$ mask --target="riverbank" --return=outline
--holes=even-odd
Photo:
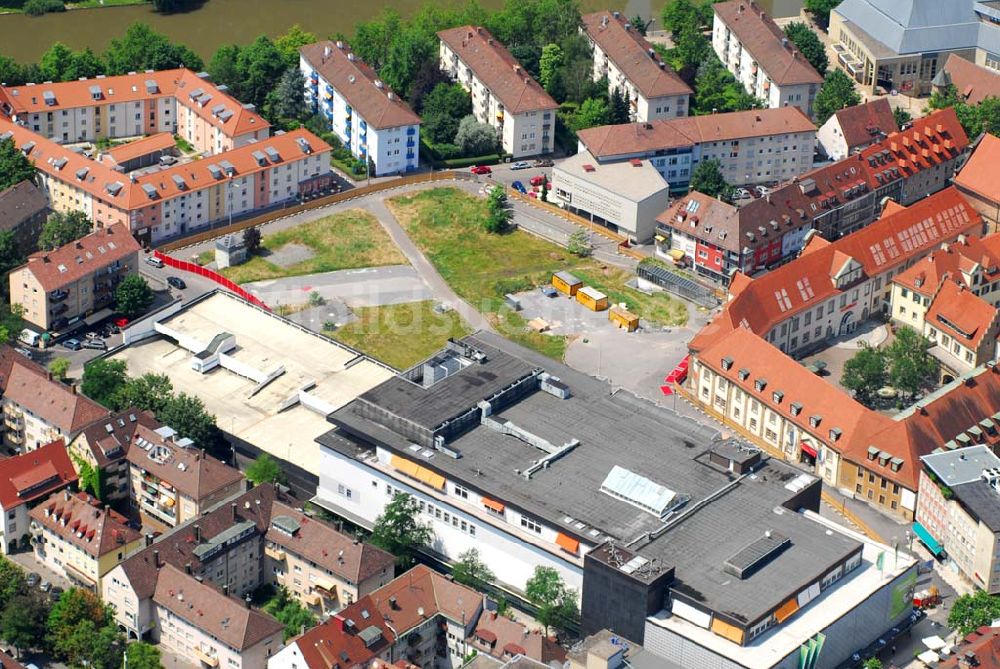
[[[150,0],[80,0],[75,2],[68,2],[64,3],[67,11],[83,9],[95,9],[109,7],[119,7],[124,6],[149,4]],[[22,7],[10,7],[0,3],[0,16],[11,14],[24,14]],[[22,5],[24,4],[18,0],[17,4]]]

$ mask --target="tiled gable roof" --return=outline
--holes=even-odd
[[[887,99],[884,98],[842,109],[834,113],[849,151],[860,146],[866,146],[890,134],[899,130],[891,108]]]
[[[124,458],[131,443],[136,427],[141,424],[150,429],[155,429],[161,425],[151,414],[133,407],[100,419],[86,427],[76,439],[86,439],[87,447],[91,452],[98,466],[102,468],[111,463]]]
[[[983,135],[963,167],[954,180],[955,185],[962,189],[982,197],[993,203],[1000,202],[1000,181],[996,177],[996,169],[1000,162],[1000,138],[988,133]]]
[[[3,476],[0,476],[0,507],[8,511],[24,503],[43,497],[76,481],[77,475],[63,442],[59,440],[23,454],[0,460]]]
[[[5,363],[0,368],[0,387],[6,400],[16,404],[67,435],[73,435],[89,424],[107,415],[108,411],[85,396],[76,393],[74,388],[51,378],[49,372],[39,365],[21,356],[8,347],[3,346]]]
[[[133,434],[133,440],[126,457],[134,465],[151,472],[159,478],[169,483],[182,493],[195,500],[200,500],[245,478],[240,472],[204,452],[195,444],[190,447],[183,447],[171,439],[165,438],[152,429],[143,425],[137,425]]]
[[[991,331],[991,327],[998,316],[998,310],[964,286],[955,281],[946,279],[942,282],[925,315],[925,322],[952,337],[963,346],[976,351],[984,337]]]
[[[110,226],[96,229],[88,235],[52,251],[40,251],[29,256],[25,268],[31,273],[46,292],[54,291],[108,266],[114,263],[126,260],[141,250],[141,246],[129,232],[125,225],[119,223]]]
[[[72,494],[66,492],[56,493],[30,511],[30,515],[33,521],[92,557],[97,558],[116,550],[121,551],[129,544],[142,538],[139,532],[127,526],[127,519],[109,508],[104,510],[100,501],[84,492]]]

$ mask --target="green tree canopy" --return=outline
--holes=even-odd
[[[893,108],[894,119],[898,127],[902,128],[902,126],[912,121],[912,116],[910,112],[900,107]]]
[[[172,397],[173,389],[172,384],[167,375],[148,373],[130,380],[113,396],[113,408],[117,410],[127,407],[135,407],[141,410],[152,411],[155,415],[159,415]]]
[[[35,591],[25,591],[12,597],[0,615],[0,637],[19,651],[25,651],[35,649],[44,649],[46,644],[43,631],[46,627],[48,612],[45,602],[41,594]]]
[[[63,593],[48,614],[47,627],[48,638],[55,655],[61,659],[77,662],[81,657],[76,653],[85,652],[81,647],[81,640],[73,635],[85,621],[92,625],[90,636],[98,628],[114,624],[111,610],[102,603],[93,592],[80,588],[70,588]]]
[[[461,148],[462,152],[467,156],[480,156],[490,154],[496,151],[497,145],[497,133],[491,126],[478,122],[472,114],[461,119],[453,142]]]
[[[104,406],[111,409],[119,409],[118,403],[119,395],[128,383],[128,378],[126,372],[126,362],[119,360],[113,360],[98,358],[85,365],[82,377],[81,390],[83,394]]]
[[[267,95],[267,99],[264,111],[269,119],[276,122],[287,120],[302,120],[308,115],[305,100],[305,83],[304,78],[297,65],[286,69],[274,87]]]
[[[507,197],[502,186],[497,185],[490,189],[487,200],[488,216],[484,224],[486,231],[495,234],[506,232],[509,226],[512,215],[507,202]]]
[[[584,129],[596,126],[605,125],[610,122],[610,112],[607,102],[602,98],[588,98],[583,102],[575,113],[571,115],[567,123],[572,131],[577,132]]]
[[[66,378],[71,362],[68,358],[58,357],[49,362],[48,367],[56,379],[62,381]]]
[[[268,95],[275,86],[286,69],[284,59],[273,42],[267,36],[261,35],[250,44],[240,48],[236,63],[240,80],[238,90],[243,94],[239,99],[243,102],[250,102],[263,110]]]
[[[886,348],[886,356],[890,381],[897,389],[911,396],[926,386],[937,372],[938,362],[929,352],[930,342],[911,327],[903,326],[896,330],[894,341]]]
[[[72,50],[62,43],[57,41],[42,55],[39,61],[39,66],[48,80],[55,81],[64,81],[64,74],[69,67],[73,58],[73,54]]]
[[[201,399],[183,392],[168,399],[163,407],[156,414],[157,419],[177,430],[180,436],[190,438],[197,445],[220,459],[226,456],[228,446],[216,423],[216,418],[206,410]]]
[[[25,580],[25,575],[23,569],[11,560],[0,555],[0,611],[2,611],[15,596],[24,592],[26,587]]]
[[[870,405],[876,396],[877,391],[886,385],[888,379],[886,355],[876,347],[864,347],[845,363],[841,383],[845,387],[854,392],[856,399],[863,404]]]
[[[203,69],[203,62],[196,54],[185,46],[171,43],[165,35],[156,32],[147,24],[138,22],[131,25],[120,39],[112,39],[105,53],[105,58],[109,74],[125,74],[130,71],[159,70],[186,67],[197,71]]]
[[[726,182],[721,170],[721,163],[716,159],[702,160],[693,171],[690,182],[690,189],[712,197],[720,197],[724,200],[731,201],[734,188]]]
[[[712,0],[667,0],[661,11],[661,19],[663,27],[675,37],[680,34],[682,29],[689,26],[696,28],[700,28],[711,24],[713,19]]]
[[[471,97],[460,85],[451,83],[438,83],[423,99],[422,132],[426,134],[432,143],[439,144],[450,143],[454,141],[461,119],[472,114],[472,106]]]
[[[813,107],[817,125],[821,127],[833,114],[842,109],[859,104],[861,100],[852,80],[840,69],[834,69],[826,74],[824,82],[816,96]]]
[[[417,501],[411,496],[405,493],[397,493],[385,507],[383,513],[377,518],[369,542],[393,554],[400,569],[405,570],[414,564],[417,550],[430,543],[433,536],[431,529],[418,521],[419,509]]]
[[[55,212],[51,214],[43,225],[38,241],[38,245],[41,250],[52,251],[83,237],[90,233],[93,229],[93,224],[83,211],[74,210],[67,212]]]
[[[128,644],[126,649],[127,665],[129,669],[162,669],[159,648],[156,646],[142,641],[134,642]]]
[[[813,14],[819,24],[825,29],[829,25],[830,15],[831,11],[840,4],[841,0],[804,0],[803,5],[805,10]]]
[[[311,32],[303,30],[299,24],[294,24],[284,33],[274,39],[274,46],[281,55],[286,67],[290,68],[293,67],[298,68],[299,64],[299,49],[304,46],[314,43],[318,40],[317,35]]]
[[[619,87],[615,87],[611,93],[609,101],[608,118],[609,124],[624,124],[630,122],[630,115],[629,104]]]
[[[452,575],[455,582],[465,585],[477,591],[482,591],[486,585],[493,583],[496,579],[495,575],[482,560],[478,549],[472,548],[459,555],[459,559],[452,568]]]
[[[550,627],[564,628],[577,622],[579,616],[576,592],[566,586],[558,572],[554,568],[548,567],[536,566],[533,575],[526,583],[525,594],[528,600],[538,608],[536,619],[543,624],[547,635]]]
[[[539,60],[539,82],[546,90],[550,89],[557,76],[558,72],[564,63],[564,55],[561,47],[557,44],[547,44],[542,49],[541,56]]]
[[[36,172],[35,167],[22,152],[17,149],[11,139],[1,139],[0,144],[0,191],[26,180],[33,180]]]
[[[826,73],[829,63],[824,45],[814,31],[806,23],[796,21],[785,26],[784,31],[787,36],[805,58],[817,71],[821,75]]]
[[[23,306],[19,304],[13,305],[0,302],[0,343],[5,342],[12,345],[17,339],[24,327],[23,314]]]
[[[267,483],[274,483],[283,484],[286,480],[286,476],[279,463],[269,454],[265,452],[260,455],[250,464],[245,473],[248,480],[255,485],[259,485]]]
[[[977,589],[975,593],[959,596],[954,601],[948,616],[948,626],[956,630],[961,636],[966,636],[982,626],[989,626],[993,620],[1000,618],[1000,598]]]
[[[759,101],[751,95],[746,90],[712,53],[697,69],[694,82],[694,111],[697,115],[749,110],[754,107]]]
[[[285,626],[284,633],[284,639],[286,640],[301,633],[302,628],[311,628],[317,623],[316,617],[296,599],[292,597],[286,588],[281,586],[274,597],[264,605],[264,611],[272,616]]]
[[[115,303],[116,309],[127,317],[132,318],[145,312],[153,304],[154,296],[145,278],[138,274],[129,274],[120,282],[115,291]]]

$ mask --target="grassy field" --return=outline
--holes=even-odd
[[[373,216],[365,211],[355,209],[339,213],[266,236],[262,240],[263,251],[242,265],[223,269],[221,273],[237,283],[363,267],[405,264],[406,260]],[[267,260],[267,255],[293,243],[308,247],[314,254],[310,259],[283,267]]]
[[[433,310],[434,301],[421,301],[376,307],[366,307],[353,310],[358,319],[334,331],[324,333],[399,369],[406,369],[441,349],[449,337],[459,338],[471,332],[454,310],[439,314]]]
[[[458,294],[483,313],[507,336],[555,358],[561,358],[567,342],[564,337],[537,334],[527,329],[522,318],[502,306],[503,294],[531,289],[549,281],[552,273],[561,270],[571,270],[587,283],[607,294],[612,302],[624,302],[641,317],[657,324],[681,325],[687,320],[686,304],[665,295],[648,296],[628,288],[624,284],[633,276],[628,272],[614,268],[604,268],[594,259],[582,259],[555,245],[520,231],[499,235],[487,234],[480,225],[486,216],[485,201],[452,188],[436,188],[387,200],[387,204],[411,237],[422,249],[444,278]]]

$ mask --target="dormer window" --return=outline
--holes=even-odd
[[[779,391],[774,391],[772,395],[773,400],[776,404],[780,404],[782,402],[783,398],[783,392]]]
[[[766,388],[767,380],[763,378],[758,378],[755,382],[755,388],[758,392],[762,392]]]
[[[722,368],[728,371],[732,367],[734,360],[730,357],[724,357],[721,361]]]
[[[822,420],[822,415],[812,415],[809,419],[810,426],[813,428],[818,428]]]
[[[832,428],[829,432],[829,436],[830,440],[834,442],[838,441],[842,434],[840,428]]]
[[[739,380],[741,381],[745,381],[749,376],[750,371],[744,368],[741,368],[738,373]]]
[[[793,416],[797,416],[801,413],[803,406],[799,403],[795,402],[790,405],[790,411]]]

